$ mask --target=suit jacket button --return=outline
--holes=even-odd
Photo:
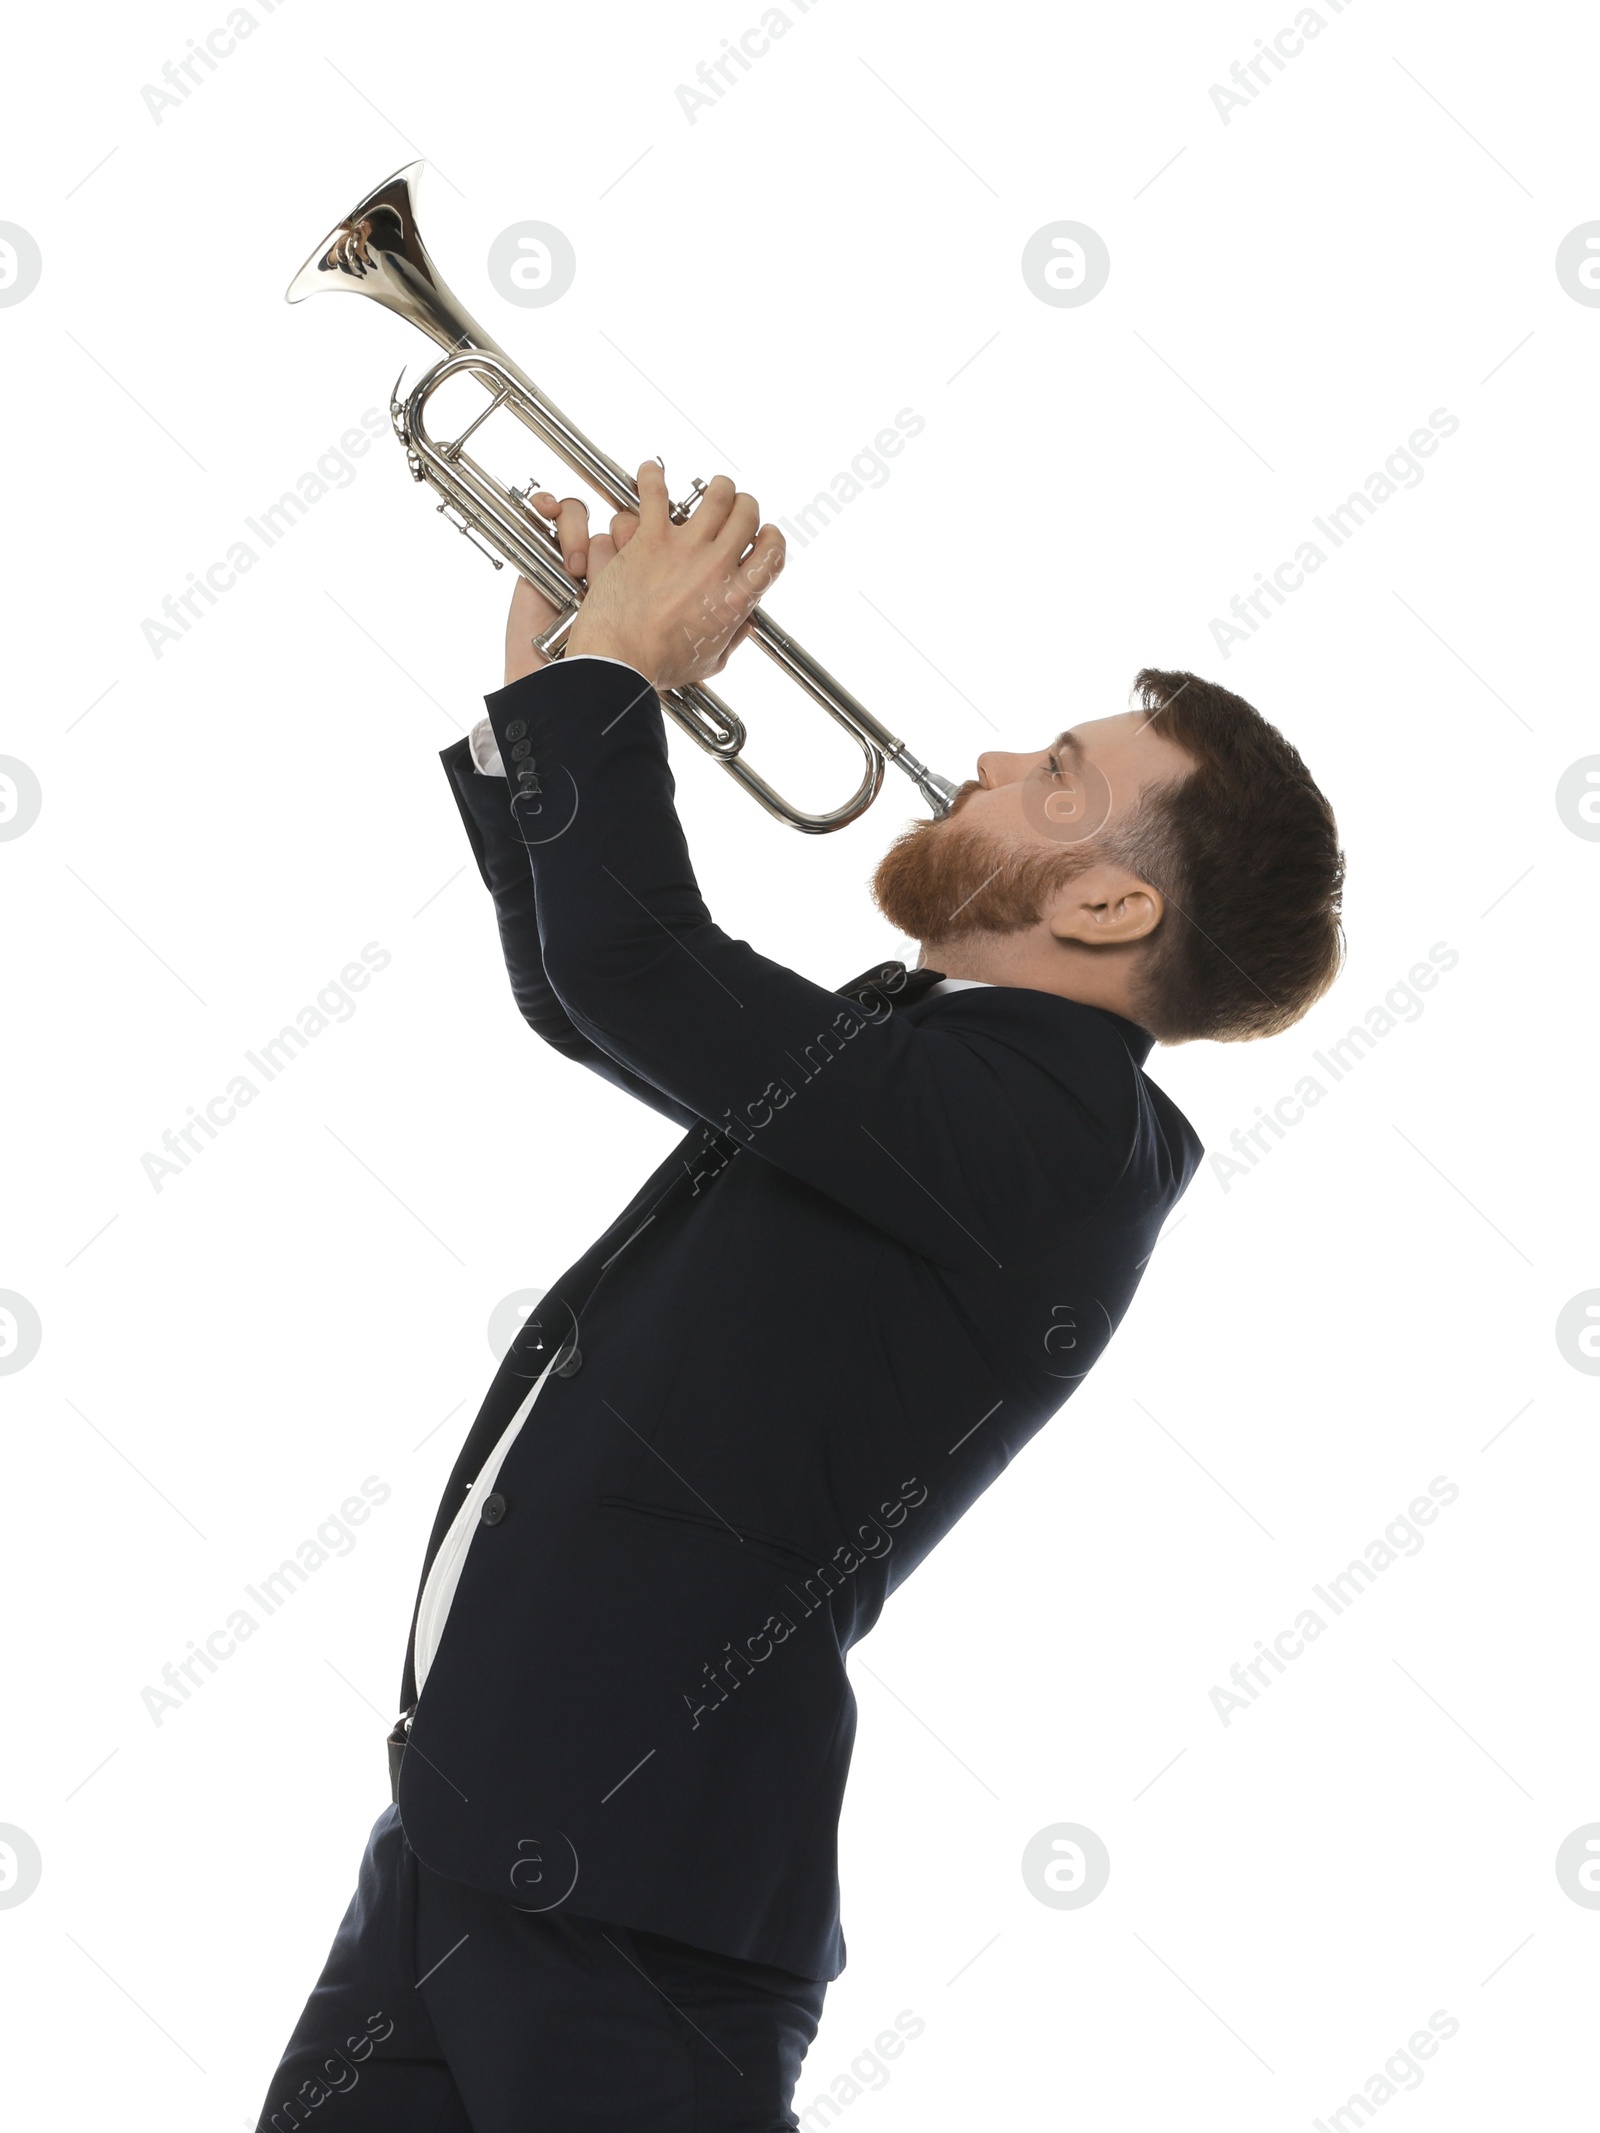
[[[532,743],[526,739],[516,741],[509,752],[514,760],[521,761],[529,757],[532,752]]]
[[[581,1368],[583,1359],[580,1349],[574,1348],[565,1358],[554,1365],[553,1374],[566,1378],[574,1377]]]
[[[520,719],[514,719],[507,724],[506,731],[508,739],[515,741],[520,739],[527,733],[527,725],[525,721]]]
[[[506,1498],[496,1491],[486,1497],[481,1507],[480,1517],[482,1523],[492,1526],[498,1524],[506,1514]]]

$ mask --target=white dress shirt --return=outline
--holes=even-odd
[[[556,1359],[559,1346],[518,1408],[469,1490],[432,1562],[419,1605],[415,1629],[413,1663],[416,1686],[419,1696],[436,1653],[470,1544],[480,1523],[483,1502],[492,1491],[496,1476]]]

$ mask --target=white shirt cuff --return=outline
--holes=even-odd
[[[504,767],[493,732],[490,719],[485,714],[470,731],[469,746],[475,769],[481,774],[505,776]]]

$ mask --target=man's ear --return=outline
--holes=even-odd
[[[1160,923],[1165,907],[1161,893],[1129,869],[1106,862],[1093,865],[1062,888],[1045,917],[1050,932],[1056,940],[1092,947],[1126,947],[1149,937]]]

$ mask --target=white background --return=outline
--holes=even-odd
[[[1557,1350],[1560,1307],[1600,1282],[1585,1104],[1593,1050],[1593,844],[1559,819],[1557,778],[1598,748],[1589,623],[1599,318],[1557,283],[1557,243],[1600,211],[1591,146],[1597,38],[1582,10],[1350,4],[1225,125],[1208,90],[1293,18],[1291,3],[954,13],[819,0],[691,125],[675,90],[761,17],[757,3],[592,9],[283,3],[157,124],[140,91],[225,16],[199,3],[35,14],[14,31],[0,210],[41,247],[40,285],[0,318],[7,387],[7,753],[41,781],[39,821],[1,849],[8,1000],[5,1286],[38,1310],[43,1346],[5,1383],[7,1744],[0,1813],[41,1848],[41,1885],[0,1921],[17,2122],[191,2129],[247,2126],[323,1958],[387,1787],[383,1749],[423,1547],[442,1483],[492,1369],[488,1314],[512,1290],[553,1280],[670,1146],[672,1128],[537,1045],[509,1003],[491,915],[436,758],[497,682],[505,581],[432,520],[388,437],[158,659],[140,629],[429,350],[372,305],[281,300],[322,232],[390,169],[427,155],[422,227],[460,297],[613,458],[663,453],[675,487],[724,467],[791,518],[903,407],[927,423],[891,470],[791,559],[772,611],[940,770],[1121,708],[1140,665],[1192,667],[1245,694],[1294,739],[1335,804],[1350,858],[1348,970],[1300,1029],[1249,1048],[1156,1049],[1150,1070],[1218,1150],[1440,941],[1460,958],[1424,1005],[1230,1188],[1201,1170],[1095,1376],[908,1586],[852,1662],[862,1721],[841,1843],[849,1960],[799,2086],[806,2106],[906,2007],[926,2030],[839,2115],[852,2128],[1033,2124],[1282,2128],[1334,2111],[1440,2008],[1460,2029],[1380,2116],[1419,2128],[1579,2122],[1600,1921],[1557,1886],[1557,1844],[1600,1816],[1592,1677],[1596,1385]],[[675,736],[681,804],[712,910],[732,932],[834,984],[898,949],[863,890],[910,794],[823,841],[780,830]],[[1209,1694],[1440,1474],[1460,1498],[1272,1688],[1224,1727]],[[1209,626],[1439,407],[1460,423],[1425,468],[1226,660]],[[393,1492],[336,1558],[158,1726],[140,1696],[371,1474]],[[392,957],[356,1005],[158,1192],[141,1162],[370,941]],[[1047,1908],[1022,1883],[1024,1844],[1056,1822],[1087,1824],[1110,1847],[1110,1886],[1086,1909]],[[525,218],[568,234],[578,278],[549,309],[515,309],[487,280],[491,240]],[[1102,234],[1112,275],[1084,308],[1041,303],[1019,271],[1026,239],[1061,218]],[[725,691],[774,706],[751,757],[792,762],[774,722],[823,733],[742,654]],[[850,755],[798,745],[813,800],[849,789]]]

